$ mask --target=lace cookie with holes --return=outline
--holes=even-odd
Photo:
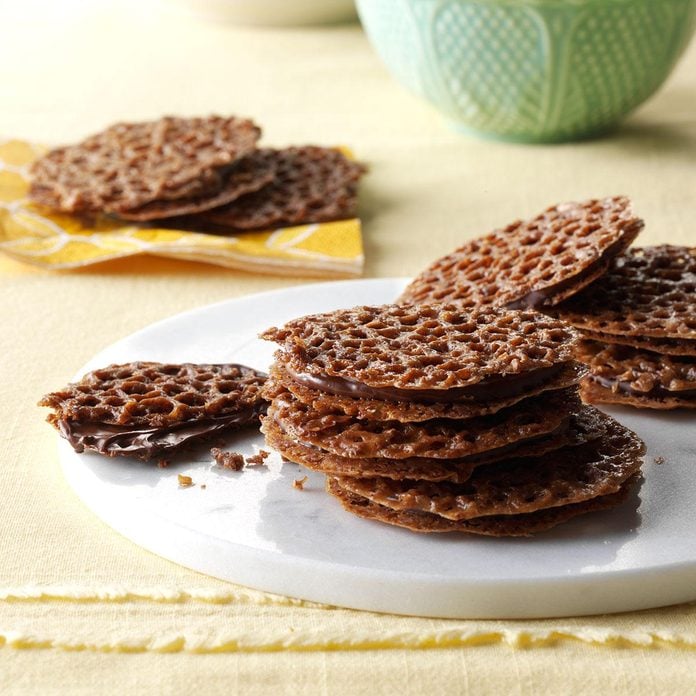
[[[53,149],[34,163],[31,170],[32,182],[29,196],[35,202],[65,212],[105,212],[118,214],[141,210],[155,201],[172,201],[218,193],[223,185],[222,170],[254,151],[261,131],[251,120],[232,117],[181,118],[168,116],[155,121],[132,123],[118,123],[76,144]]]
[[[333,476],[362,478],[367,477],[379,477],[396,480],[465,482],[478,467],[511,458],[528,459],[565,447],[577,446],[599,438],[606,429],[606,416],[592,407],[585,407],[571,416],[570,425],[566,428],[564,424],[557,430],[545,435],[489,450],[474,456],[458,459],[439,459],[423,457],[413,457],[402,459],[374,458],[359,458],[336,455],[313,446],[304,445],[296,439],[287,436],[279,425],[271,418],[263,419],[261,431],[266,435],[266,442],[285,458],[313,470]]]
[[[156,456],[171,455],[192,443],[237,428],[258,423],[266,405],[260,394],[266,375],[246,366],[234,364],[167,364],[152,362],[135,362],[110,366],[90,372],[79,381],[44,396],[38,404],[55,410],[46,418],[78,452],[88,450],[109,456],[128,455],[147,460]]]
[[[605,344],[592,341],[581,341],[579,356],[590,367],[590,374],[582,381],[581,392],[584,400],[591,403],[618,403],[631,406],[664,410],[680,408],[696,408],[696,360],[692,357],[664,355],[619,344]]]
[[[355,382],[373,389],[387,388],[404,392],[388,392],[392,400],[407,399],[426,402],[438,398],[448,390],[463,390],[449,395],[447,400],[458,400],[477,395],[485,400],[494,398],[495,392],[516,390],[506,381],[573,361],[577,334],[565,323],[530,310],[510,310],[502,308],[483,308],[467,310],[455,304],[409,306],[391,305],[358,307],[302,317],[281,327],[268,329],[260,337],[281,344],[283,367],[293,371],[295,379],[330,377],[346,380],[348,384],[310,382],[323,391],[350,388],[357,395]],[[529,393],[531,385],[518,383],[519,391]],[[373,390],[370,395],[377,398],[390,398]],[[476,387],[484,390],[482,398]],[[423,390],[438,390],[436,394]]]
[[[546,508],[563,506],[618,492],[625,482],[639,471],[644,447],[641,439],[608,416],[604,416],[608,429],[602,437],[580,446],[559,449],[530,460],[511,459],[494,467],[480,467],[462,485],[447,482],[399,481],[383,478],[338,477],[341,487],[381,505],[397,510],[419,511],[435,514],[450,520],[462,520],[493,515],[513,515],[533,512]]]
[[[196,216],[191,220],[214,224],[230,231],[263,229],[343,219],[355,216],[357,205],[357,189],[360,178],[366,171],[365,166],[349,159],[337,149],[314,146],[305,146],[280,149],[265,148],[259,151],[258,158],[274,170],[275,174],[272,181],[255,192],[238,198],[228,205],[219,207]]]
[[[373,502],[342,487],[339,480],[334,477],[328,477],[326,487],[327,491],[336,498],[346,510],[360,517],[397,526],[424,533],[460,532],[493,537],[522,537],[531,536],[548,530],[577,516],[616,507],[625,501],[640,479],[638,474],[624,484],[618,492],[602,496],[598,496],[582,502],[560,506],[544,508],[534,512],[511,515],[491,515],[462,520],[452,520],[431,513],[408,510],[396,510]]]
[[[493,307],[468,308],[454,304],[363,306],[303,317],[261,335],[281,345],[262,394],[271,402],[261,425],[267,442],[285,458],[327,475],[327,488],[351,513],[422,532],[462,531],[500,536],[530,535],[581,514],[619,504],[631,490],[628,481],[638,472],[643,445],[637,437],[597,410],[581,405],[576,384],[585,371],[574,361],[578,334],[565,323],[536,311]],[[460,501],[469,513],[457,509]]]
[[[676,354],[694,354],[696,350],[696,248],[663,245],[652,247],[633,248],[614,262],[608,272],[582,292],[555,308],[556,315],[587,333],[588,337],[599,338],[605,342],[620,343]]]
[[[197,195],[170,200],[154,200],[139,207],[120,212],[119,217],[125,220],[140,221],[149,221],[189,215],[227,204],[245,195],[258,190],[272,181],[275,175],[275,165],[261,156],[260,151],[256,151],[240,160],[221,173],[220,186],[210,191],[205,191]]]
[[[411,283],[400,297],[399,302],[412,304],[444,302],[456,302],[463,306],[500,305],[515,307],[540,307],[554,305],[579,291],[604,273],[612,259],[627,249],[643,227],[643,221],[634,214],[629,200],[622,195],[576,203],[567,203],[556,205],[527,221],[518,221],[482,237],[471,240],[450,254],[437,260]]]
[[[345,457],[402,459],[412,457],[451,459],[476,455],[497,448],[554,433],[561,433],[569,427],[571,415],[580,407],[575,387],[543,394],[492,415],[460,420],[432,420],[419,423],[391,421],[368,421],[350,417],[340,412],[316,411],[298,401],[289,392],[276,396],[269,407],[267,418],[276,422],[288,438]]]

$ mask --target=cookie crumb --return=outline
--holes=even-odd
[[[169,466],[170,461],[166,459],[159,459],[157,463],[158,468],[165,468]]]
[[[190,487],[194,485],[194,483],[191,477],[183,474],[178,474],[178,483],[180,487],[185,488]]]
[[[653,460],[656,465],[661,465],[665,463],[665,458],[661,456],[655,456]]]
[[[236,471],[241,471],[244,465],[244,458],[242,454],[232,451],[226,451],[216,447],[209,450],[218,465]]]
[[[304,490],[304,486],[308,479],[308,476],[305,476],[301,479],[295,479],[293,482],[293,487],[296,489],[300,490]]]
[[[256,454],[246,458],[246,464],[250,466],[261,466],[265,464],[265,460],[270,456],[270,453],[262,449]]]
[[[208,487],[207,486],[206,484],[200,484],[200,488],[204,490]]]

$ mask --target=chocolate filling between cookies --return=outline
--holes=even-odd
[[[396,402],[400,401],[428,403],[451,403],[466,399],[499,399],[517,396],[552,380],[568,367],[568,363],[560,363],[552,366],[531,371],[526,374],[505,376],[492,378],[467,387],[444,389],[405,389],[394,387],[374,387],[349,378],[324,375],[320,376],[297,372],[285,363],[284,368],[293,380],[302,385],[322,392],[355,398],[375,399]]]

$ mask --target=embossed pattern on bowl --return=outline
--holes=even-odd
[[[397,80],[438,107],[458,127],[501,138],[526,141],[567,140],[595,134],[610,127],[652,95],[665,80],[690,39],[696,20],[696,0],[358,0],[359,15],[372,44]]]

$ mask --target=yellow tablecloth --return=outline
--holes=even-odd
[[[540,621],[445,621],[387,616],[307,605],[223,583],[183,569],[142,550],[109,529],[81,505],[60,476],[55,435],[34,403],[44,392],[61,385],[96,352],[130,332],[175,313],[214,301],[300,282],[182,261],[137,257],[71,272],[50,273],[1,257],[0,406],[2,476],[0,554],[0,693],[289,693],[403,694],[686,693],[694,689],[693,649],[696,645],[696,606],[683,606],[618,616]],[[401,90],[386,74],[357,26],[283,31],[237,29],[180,16],[163,3],[66,3],[55,4],[0,4],[0,136],[52,143],[79,138],[116,120],[214,112],[252,115],[265,126],[267,144],[347,142],[372,167],[363,189],[362,206],[367,276],[408,275],[467,238],[558,201],[626,192],[648,223],[641,241],[691,243],[695,240],[696,46],[692,48],[666,87],[610,138],[576,144],[533,147],[472,140],[453,133],[430,108]]]

